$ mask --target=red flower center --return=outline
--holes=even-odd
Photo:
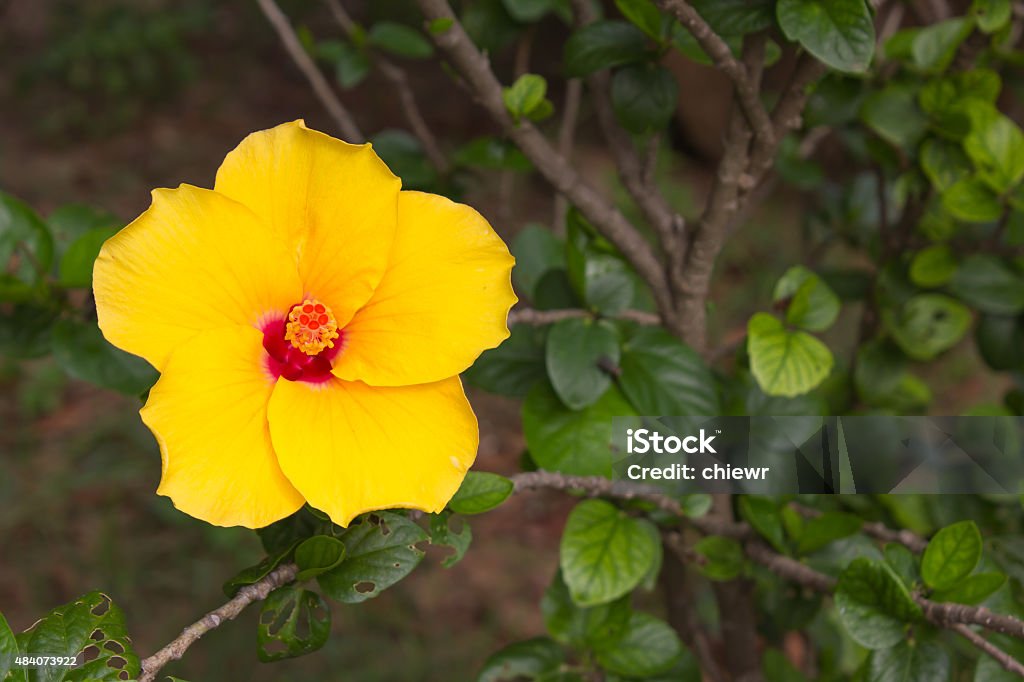
[[[286,318],[272,320],[263,326],[263,346],[267,352],[266,367],[275,378],[282,377],[291,381],[304,381],[312,383],[323,383],[331,378],[332,361],[342,349],[344,342],[343,333],[338,329],[334,316],[328,307],[314,299],[308,299],[291,307]]]

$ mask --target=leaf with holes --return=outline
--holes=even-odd
[[[628,335],[622,349],[620,385],[622,391],[641,415],[673,415],[706,416],[718,414],[720,408],[713,375],[703,360],[697,353],[660,327],[639,327]]]
[[[611,376],[602,363],[617,366],[620,357],[619,340],[615,327],[608,322],[578,318],[559,321],[550,329],[546,347],[546,366],[552,386],[564,404],[571,409],[578,410],[595,403],[607,390],[611,384]]]
[[[748,348],[752,373],[763,391],[769,395],[792,397],[806,393],[820,384],[831,372],[834,360],[831,352],[822,342],[805,332],[786,330],[781,321],[768,313],[756,313],[748,323]]]
[[[326,643],[331,627],[331,612],[328,604],[316,593],[296,585],[287,585],[279,588],[270,593],[263,603],[257,628],[258,656],[261,662],[271,662],[301,656],[317,650]]]
[[[885,326],[898,346],[910,357],[916,360],[929,360],[952,347],[965,335],[971,326],[972,318],[970,310],[956,299],[940,294],[920,294],[911,298],[897,309],[885,308],[882,312],[882,318]]]
[[[43,665],[26,668],[27,682],[95,682],[130,680],[140,672],[140,662],[131,645],[124,622],[123,612],[102,592],[91,592],[68,604],[56,608],[16,638],[21,655],[39,656],[78,657],[83,664],[71,670],[63,666]]]
[[[630,599],[628,595],[607,603],[589,607],[578,606],[572,599],[560,571],[558,571],[552,583],[545,592],[541,602],[541,610],[547,630],[553,638],[564,644],[580,647],[598,648],[616,641],[623,633],[629,621],[631,612]]]
[[[431,545],[450,547],[454,552],[443,559],[441,564],[446,568],[450,568],[461,560],[470,546],[472,539],[472,531],[470,525],[448,511],[444,511],[440,513],[431,515],[429,524]],[[453,518],[457,521],[452,525]]]
[[[906,586],[890,567],[863,557],[852,561],[840,576],[834,596],[840,619],[854,640],[868,649],[886,649],[896,644],[904,638],[907,622],[921,618],[921,609],[913,600]]]
[[[633,612],[624,635],[613,645],[597,650],[597,659],[603,668],[615,673],[632,677],[650,677],[668,671],[684,653],[683,647],[674,630],[666,623],[648,614],[641,612]]]
[[[513,484],[511,480],[501,475],[489,472],[469,471],[465,478],[448,505],[453,512],[469,515],[482,513],[495,508],[504,502],[513,492]]]
[[[921,574],[926,584],[935,589],[949,589],[968,576],[978,564],[982,553],[982,538],[974,521],[962,521],[946,527],[939,531],[929,542],[922,559]]]
[[[325,535],[318,535],[304,541],[295,549],[295,561],[300,569],[295,580],[304,581],[326,572],[338,566],[344,559],[346,550],[344,544],[336,538]]]
[[[327,596],[342,603],[358,603],[377,596],[385,589],[395,584],[409,574],[422,560],[424,552],[415,546],[428,539],[428,534],[419,526],[404,516],[391,512],[378,512],[361,517],[360,521],[348,527],[338,538],[346,545],[346,559],[336,568],[317,577],[317,581]]]
[[[651,565],[660,560],[661,546],[656,537],[643,527],[648,521],[634,518],[605,500],[587,500],[578,504],[571,513],[566,523],[560,547],[560,562],[563,575],[574,602],[582,606],[591,606],[612,601],[634,589],[648,573]]]
[[[2,613],[0,613],[0,680],[4,680],[11,669],[13,668],[15,659],[19,652],[16,639],[7,622]]]
[[[865,0],[831,0],[827,3],[816,0],[779,0],[776,9],[776,15],[781,28],[788,38],[799,43],[822,62],[837,70],[847,72],[863,72],[867,70],[873,55],[875,44],[875,35],[872,17]]]

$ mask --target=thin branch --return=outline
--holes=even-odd
[[[274,28],[285,48],[296,65],[308,80],[314,92],[335,122],[343,137],[350,143],[360,143],[366,140],[351,115],[338,98],[319,69],[303,47],[286,15],[282,12],[274,0],[256,0],[265,16]]]
[[[695,654],[705,682],[725,682],[727,678],[711,647],[706,629],[702,626],[695,607],[696,601],[693,596],[686,565],[690,563],[700,564],[706,562],[705,558],[687,546],[681,534],[677,532],[663,533],[663,545],[670,550],[664,553],[661,581],[666,598],[669,622],[679,633],[684,643]]]
[[[776,133],[769,117],[760,99],[760,76],[754,77],[743,63],[736,59],[728,45],[711,27],[691,5],[684,0],[657,0],[657,5],[664,11],[671,13],[693,36],[699,45],[721,71],[725,73],[732,81],[737,99],[754,135],[766,145],[775,145]]]
[[[529,121],[514,121],[505,107],[501,85],[492,71],[487,57],[476,48],[446,0],[416,0],[427,21],[443,19],[453,23],[445,30],[431,35],[434,41],[491,116],[555,189],[565,195],[598,230],[615,245],[650,287],[660,311],[667,315],[672,311],[671,295],[660,263],[651,246],[605,195],[588,184],[565,158],[554,149],[544,135]]]
[[[558,151],[561,156],[571,163],[575,142],[576,132],[582,95],[582,82],[578,79],[569,79],[566,84],[565,98],[564,99],[558,137]],[[568,203],[562,194],[556,194],[555,197],[552,227],[555,232],[561,234],[568,207]]]
[[[521,324],[527,324],[539,326],[553,324],[566,319],[583,318],[592,318],[596,316],[588,310],[579,309],[539,310],[528,308],[517,308],[509,312],[508,325]],[[626,310],[615,316],[615,318],[634,322],[638,324],[651,326],[660,324],[661,320],[657,314],[636,310]]]
[[[907,529],[893,530],[881,522],[871,522],[862,524],[861,530],[868,536],[885,543],[899,543],[916,553],[922,553],[927,546],[928,540]],[[792,502],[790,506],[806,518],[815,518],[823,514],[818,510]]]
[[[293,581],[299,568],[294,564],[283,564],[256,583],[242,587],[236,596],[217,609],[208,613],[196,622],[185,628],[179,636],[156,653],[142,661],[142,671],[138,682],[153,682],[161,669],[171,661],[180,659],[187,649],[205,634],[237,616],[251,603],[264,600],[275,589]]]
[[[994,659],[1006,670],[1024,678],[1024,665],[1018,660],[963,624],[956,624],[949,628],[966,639],[974,646]]]

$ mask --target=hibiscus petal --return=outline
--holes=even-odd
[[[302,290],[294,262],[283,241],[275,237],[268,224],[239,203],[213,191],[182,184],[177,190],[154,189],[152,207],[103,245],[94,269],[94,290],[100,329],[111,343],[148,360],[161,370],[172,351],[199,331],[240,324],[259,325],[267,314],[282,314],[301,297]]]
[[[477,422],[457,376],[434,383],[416,386],[380,388],[334,378],[322,384],[279,381],[270,400],[269,415],[272,440],[283,472],[312,506],[327,513],[335,523],[345,526],[360,513],[387,508],[413,508],[433,513],[441,510],[457,489],[476,456],[479,439]]]
[[[483,350],[497,346],[510,334],[506,326],[508,310],[517,300],[511,285],[510,274],[514,259],[487,221],[473,209],[437,195],[406,191],[400,193],[398,227],[387,272],[369,301],[343,330],[345,349],[334,364],[334,375],[347,380],[360,380],[375,386],[409,385],[436,381],[459,373],[471,365]]]
[[[240,201],[266,220],[289,242],[296,255],[305,293],[327,303],[342,326],[368,300],[383,275],[395,229],[400,182],[368,145],[351,145],[306,127],[301,120],[249,135],[225,159],[218,171],[214,189]]]
[[[305,501],[283,474],[272,447],[266,410],[275,384],[263,365],[265,355],[259,330],[240,326],[199,333],[172,354],[160,379],[153,388],[140,415],[159,441],[163,464],[159,494],[170,497],[179,510],[215,525],[259,528],[292,514],[302,506]]]

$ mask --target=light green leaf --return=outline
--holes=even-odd
[[[679,93],[677,82],[669,70],[659,64],[645,63],[625,67],[616,71],[612,79],[611,95],[613,108],[617,119],[626,129],[633,133],[640,134],[664,128],[675,112]]]
[[[615,0],[615,5],[623,15],[633,24],[639,28],[651,38],[659,43],[665,40],[666,34],[672,21],[658,9],[651,0]]]
[[[999,315],[1013,315],[1024,311],[1024,277],[1013,270],[1003,261],[994,255],[982,254],[975,254],[965,258],[949,284],[953,293],[967,303],[984,312]]]
[[[494,473],[477,471],[470,471],[447,506],[454,512],[467,515],[477,514],[492,510],[504,502],[511,494],[514,487],[512,481],[505,477]]]
[[[964,150],[979,170],[979,176],[997,193],[1007,192],[1024,177],[1024,134],[1015,122],[995,109],[993,105],[981,102],[972,104],[969,108],[971,123],[971,130],[963,140]]]
[[[934,601],[943,602],[949,602],[972,605],[979,604],[998,590],[1007,582],[1006,574],[995,572],[984,572],[970,575],[946,590],[936,590],[931,597]]]
[[[157,381],[158,374],[145,360],[114,347],[105,340],[95,323],[80,322],[69,318],[58,320],[53,329],[52,346],[54,357],[63,369],[75,378],[129,395],[141,395]]]
[[[750,356],[751,370],[761,389],[768,395],[792,397],[808,392],[824,381],[833,368],[832,352],[820,341],[804,332],[786,330],[778,319],[768,313],[757,313],[748,322],[748,352]]]
[[[547,87],[547,81],[542,77],[535,74],[523,74],[515,81],[511,87],[504,88],[503,93],[504,102],[508,111],[516,121],[524,118],[531,119],[540,119],[551,113],[548,109],[551,105],[545,106]]]
[[[918,619],[921,615],[920,607],[914,602],[906,586],[888,566],[862,557],[851,562],[840,576],[834,598],[840,619],[853,639],[868,649],[888,649],[904,638],[907,622]]]
[[[928,247],[916,253],[911,262],[909,273],[911,281],[920,287],[929,288],[939,287],[947,283],[955,274],[957,267],[957,260],[951,248],[945,244],[937,244]]]
[[[747,495],[739,498],[739,509],[742,516],[752,527],[776,549],[784,554],[788,552],[785,539],[785,532],[781,515],[778,506],[771,500],[767,498]]]
[[[2,613],[0,613],[0,680],[4,680],[9,672],[14,666],[15,659],[19,652],[15,637]]]
[[[326,572],[336,567],[343,561],[346,552],[344,544],[336,538],[324,535],[318,535],[307,539],[297,546],[295,553],[295,562],[300,569],[295,579],[302,582]]]
[[[830,0],[826,3],[815,0],[779,0],[776,9],[777,20],[786,37],[799,43],[818,59],[836,70],[855,73],[866,71],[871,61],[875,45],[875,33],[871,13],[864,0]]]
[[[930,540],[922,559],[921,574],[926,584],[935,589],[949,589],[968,576],[978,564],[982,553],[982,540],[979,530],[973,521],[962,521],[943,528]]]
[[[258,656],[261,662],[271,662],[301,656],[320,649],[327,641],[331,627],[331,614],[329,606],[320,595],[296,585],[286,585],[271,592],[263,603],[257,628]]]
[[[595,403],[611,385],[611,375],[601,364],[618,365],[620,353],[618,336],[615,329],[610,323],[581,318],[558,321],[550,330],[546,347],[546,365],[552,386],[564,404],[572,409],[578,410]]]
[[[980,30],[985,33],[993,33],[1000,30],[1006,26],[1012,17],[1012,7],[1011,0],[974,0],[971,7],[971,12]]]
[[[433,53],[433,46],[421,33],[412,27],[397,23],[384,21],[372,25],[367,34],[367,42],[371,45],[400,56],[412,59],[424,59],[430,57]]]
[[[639,413],[645,415],[665,415],[708,416],[718,414],[720,409],[713,375],[703,360],[697,353],[660,327],[640,327],[630,334],[623,345],[620,366],[619,387]]]
[[[1004,209],[996,193],[977,177],[972,176],[961,179],[948,188],[943,195],[942,199],[944,208],[955,218],[969,222],[976,222],[980,223],[998,220],[1002,214]]]
[[[840,300],[824,281],[813,272],[802,266],[793,266],[786,271],[776,284],[773,297],[776,303],[787,300],[786,319],[790,324],[811,331],[824,331],[834,323],[840,311]]]
[[[948,650],[932,641],[923,640],[901,641],[893,647],[872,651],[868,665],[868,679],[872,682],[938,682],[949,680],[952,668]]]
[[[565,43],[565,72],[568,77],[582,77],[594,72],[612,67],[639,62],[647,58],[647,44],[644,34],[633,25],[620,21],[598,21],[587,25],[574,32]]]
[[[726,581],[735,579],[743,570],[745,563],[745,559],[742,547],[737,541],[730,538],[719,536],[710,536],[703,538],[694,545],[694,551],[706,560],[702,563],[698,563],[698,568],[704,575],[713,580]]]
[[[938,192],[943,193],[958,182],[966,178],[971,174],[972,168],[969,159],[962,149],[960,145],[938,138],[930,138],[923,143],[920,150],[920,162],[923,170]]]
[[[551,388],[544,382],[534,387],[523,404],[523,429],[531,456],[541,468],[576,475],[597,475],[610,476],[612,472],[612,417],[635,415],[634,410],[614,385],[596,402],[581,411],[573,411],[565,407]]]
[[[536,679],[542,674],[554,671],[564,662],[564,653],[559,645],[547,638],[541,637],[514,643],[493,654],[486,660],[476,682],[513,682],[523,678]]]
[[[563,576],[574,602],[582,606],[590,606],[611,602],[635,588],[648,572],[652,563],[656,562],[661,551],[660,543],[642,526],[649,521],[634,518],[605,500],[586,500],[579,503],[570,514],[565,526],[560,549],[560,563]]]
[[[358,603],[377,596],[385,589],[395,584],[411,572],[423,558],[424,552],[415,545],[428,539],[428,535],[422,528],[404,516],[390,512],[376,512],[360,517],[359,521],[348,527],[339,537],[346,547],[346,557],[338,567],[317,577],[317,581],[325,594],[332,599],[345,603]]]
[[[684,652],[681,642],[673,629],[666,623],[652,616],[642,612],[633,612],[625,633],[617,643],[597,651],[597,659],[601,666],[611,672],[632,677],[650,677],[670,670]]]
[[[930,72],[938,73],[946,70],[956,53],[957,48],[970,34],[974,26],[973,20],[967,17],[958,17],[921,28],[915,35],[912,46],[913,61],[918,68]]]
[[[897,309],[885,308],[882,312],[883,321],[897,344],[909,357],[918,360],[929,360],[952,347],[965,335],[971,326],[972,316],[968,308],[953,298],[940,294],[920,294],[913,297]]]

